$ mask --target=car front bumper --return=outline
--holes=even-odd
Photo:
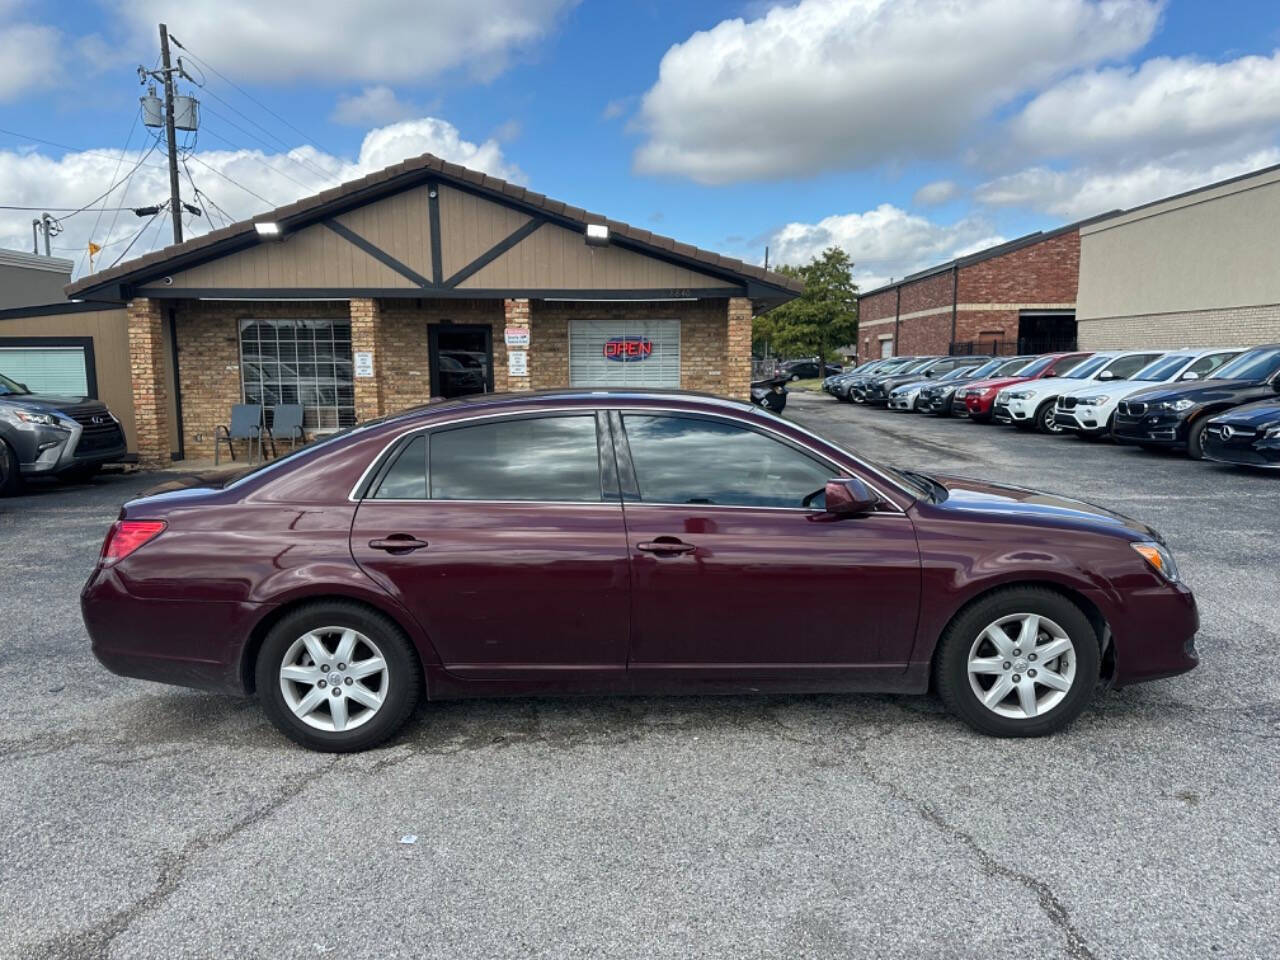
[[[1177,675],[1194,669],[1200,663],[1194,640],[1199,627],[1199,615],[1194,596],[1188,588],[1180,583],[1124,592],[1122,604],[1108,613],[1116,654],[1115,686],[1120,687]]]
[[[1187,441],[1187,419],[1181,414],[1172,412],[1144,413],[1140,415],[1128,414],[1122,411],[1117,411],[1112,429],[1112,435],[1117,441],[1156,446],[1184,446]]]
[[[911,411],[915,409],[918,398],[918,394],[913,393],[911,394],[896,394],[889,397],[887,405],[890,409],[902,411]]]
[[[114,422],[88,431],[80,423],[69,423],[64,427],[38,426],[24,446],[33,456],[20,462],[20,472],[26,476],[55,475],[76,468],[120,460],[128,453],[125,438],[120,426]]]
[[[1077,405],[1068,409],[1059,404],[1054,409],[1055,423],[1060,427],[1075,432],[1093,435],[1107,433],[1109,413],[1103,409],[1086,405]]]
[[[992,418],[997,422],[1007,424],[1028,423],[1033,420],[1035,413],[1034,400],[1022,400],[1007,398],[1002,401],[998,399],[993,405]]]
[[[1267,438],[1256,430],[1232,425],[1232,436],[1224,438],[1221,425],[1211,425],[1206,428],[1203,447],[1206,458],[1219,462],[1275,469],[1280,469],[1280,438]]]

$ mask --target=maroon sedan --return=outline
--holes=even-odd
[[[932,683],[951,709],[980,732],[1032,737],[1061,729],[1084,709],[1099,679],[1120,686],[1193,669],[1197,608],[1158,535],[1145,525],[1086,504],[1020,488],[896,470],[866,460],[760,408],[707,396],[653,392],[563,392],[478,397],[437,403],[359,426],[219,486],[165,491],[126,503],[81,597],[96,657],[116,673],[213,690],[256,694],[282,733],[311,748],[344,752],[371,747],[399,728],[424,692],[429,699],[516,694],[791,691],[926,692]]]

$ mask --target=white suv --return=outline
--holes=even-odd
[[[1110,432],[1111,419],[1121,399],[1155,384],[1203,379],[1241,352],[1243,348],[1209,348],[1205,349],[1172,352],[1150,363],[1127,380],[1117,383],[1099,383],[1080,388],[1059,396],[1053,414],[1055,426],[1085,437],[1098,437]]]
[[[1057,434],[1063,432],[1054,420],[1054,407],[1059,396],[1068,395],[1099,382],[1108,383],[1129,378],[1151,362],[1164,355],[1164,351],[1150,350],[1146,351],[1116,351],[1096,353],[1060,378],[1050,378],[1018,384],[1000,391],[993,406],[993,420],[1025,428],[1033,427],[1043,433]]]

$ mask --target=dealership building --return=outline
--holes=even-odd
[[[65,288],[73,302],[0,311],[0,342],[31,351],[70,351],[78,360],[86,392],[105,399],[124,421],[131,449],[146,464],[214,456],[215,426],[227,423],[234,403],[302,403],[309,433],[322,433],[441,397],[489,391],[616,386],[689,389],[746,399],[749,391],[752,316],[797,296],[803,287],[795,280],[582,210],[426,154],[331,190],[78,280]]]

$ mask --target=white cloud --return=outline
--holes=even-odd
[[[362,0],[182,0],[114,0],[114,5],[141,48],[154,51],[157,22],[167,22],[173,35],[233,79],[254,81],[349,80],[386,83],[424,79],[458,67],[483,80],[500,74],[515,56],[543,38],[575,0]]]
[[[426,112],[417,105],[400,99],[390,87],[383,85],[365,87],[358,95],[341,94],[330,117],[333,122],[350,126],[367,126],[388,124],[421,116]]]
[[[524,174],[506,158],[495,139],[477,143],[465,140],[454,126],[437,118],[421,118],[377,128],[367,133],[355,160],[328,154],[308,145],[275,155],[257,150],[199,150],[187,161],[196,185],[231,217],[237,220],[348,181],[425,152],[504,178],[522,180]],[[119,175],[112,176],[118,151],[107,148],[67,153],[56,159],[26,147],[0,150],[0,193],[10,205],[72,207],[90,202],[139,161],[140,153],[132,150],[124,159]],[[97,214],[93,209],[63,219],[64,232],[54,240],[57,255],[79,259],[89,239],[106,246],[95,267],[106,268],[125,248],[144,222],[129,212]],[[105,206],[143,206],[163,202],[169,195],[168,175],[162,152],[156,151],[126,185],[113,192]],[[40,212],[0,210],[0,247],[30,250],[32,218]],[[171,227],[158,223],[140,236],[128,254],[128,260],[171,242]],[[186,234],[194,236],[224,222],[216,208],[191,222]],[[184,200],[196,200],[184,174],[181,187]],[[223,177],[242,184],[242,190]]]
[[[1089,71],[1067,79],[1034,98],[1010,124],[1014,138],[1020,144],[1047,154],[1066,155],[1094,154],[1158,156],[1169,151],[1225,142],[1272,140],[1280,126],[1280,50],[1271,57],[1248,56],[1224,63],[1208,63],[1187,57],[1150,59],[1138,66]]]
[[[940,206],[958,197],[961,189],[953,180],[942,180],[926,184],[918,189],[913,196],[913,205],[919,207],[931,207]]]
[[[775,233],[770,240],[771,251],[778,263],[804,264],[831,245],[841,246],[855,262],[854,276],[862,289],[867,290],[920,269],[1003,242],[1005,238],[995,233],[990,223],[979,217],[969,217],[949,225],[939,224],[886,203],[866,212],[829,216],[815,223],[791,222]]]
[[[730,19],[671,47],[661,61],[658,79],[643,99],[639,123],[649,137],[636,154],[636,169],[648,173],[681,175],[709,184],[869,166],[883,161],[950,154],[993,110],[1074,70],[1133,52],[1147,42],[1158,21],[1162,0],[976,0],[803,0],[794,6],[777,6],[756,20]]]
[[[1270,146],[1230,160],[1215,160],[1183,155],[1124,166],[1086,166],[1063,171],[1037,166],[992,180],[976,188],[975,197],[982,204],[1024,208],[1075,220],[1141,204],[1183,192],[1280,162],[1280,148]]]
[[[62,38],[60,32],[53,27],[27,23],[0,25],[0,101],[7,101],[29,89],[50,86],[58,75],[61,58]]]

